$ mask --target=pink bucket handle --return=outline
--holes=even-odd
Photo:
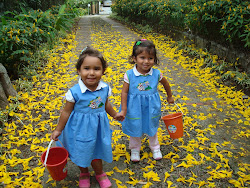
[[[45,158],[44,163],[45,168],[46,166],[46,165],[49,153],[50,148],[54,140],[52,139],[49,144],[48,147]],[[64,147],[61,141],[59,140],[58,140],[63,147]]]

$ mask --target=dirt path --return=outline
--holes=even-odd
[[[180,187],[248,187],[250,182],[249,175],[250,162],[249,151],[249,124],[250,118],[249,101],[242,101],[242,92],[237,92],[216,82],[216,76],[210,73],[208,69],[199,70],[199,62],[183,57],[180,52],[173,51],[172,42],[165,36],[153,34],[140,37],[155,41],[161,63],[159,67],[171,84],[173,94],[184,115],[184,137],[173,141],[169,136],[162,121],[158,136],[161,144],[161,148],[164,158],[159,161],[154,161],[148,145],[148,139],[143,139],[141,155],[142,160],[138,163],[133,163],[129,160],[128,137],[121,132],[121,126],[118,122],[111,120],[110,123],[113,130],[113,150],[114,162],[110,164],[104,163],[104,169],[109,175],[114,187]],[[15,148],[32,152],[27,154],[6,152],[11,158],[17,157],[18,161],[28,161],[28,166],[19,164],[13,166],[10,160],[6,161],[4,157],[1,157],[2,169],[7,172],[20,172],[17,176],[19,180],[13,174],[9,173],[10,179],[9,187],[14,187],[18,185],[31,185],[32,180],[37,187],[77,187],[79,172],[78,168],[69,161],[68,166],[68,175],[63,181],[57,182],[48,177],[48,173],[39,161],[39,157],[48,144],[51,131],[55,126],[62,104],[60,96],[77,81],[77,77],[68,74],[75,75],[74,65],[81,50],[88,45],[98,49],[103,53],[109,64],[104,80],[112,86],[113,95],[110,99],[117,110],[120,104],[120,94],[124,72],[132,67],[126,61],[131,52],[132,45],[139,35],[105,16],[87,16],[80,19],[75,39],[71,36],[77,44],[66,41],[64,49],[53,55],[48,64],[41,72],[41,83],[35,82],[33,91],[27,98],[26,94],[21,94],[28,106],[19,110],[26,114],[17,118],[15,123],[21,127],[20,119],[27,125],[31,122],[33,126],[26,126],[20,130],[34,132],[32,137],[20,135],[17,131],[14,135],[17,139],[11,137],[14,125],[10,123],[4,133],[5,138],[3,147],[11,151]],[[160,89],[163,104],[162,108],[163,114],[177,111],[175,106],[165,105],[166,101],[162,87]],[[99,187],[92,175],[91,180],[91,187]],[[19,144],[23,138],[26,143]],[[3,172],[1,177],[6,177]],[[9,167],[4,169],[3,165]],[[36,110],[39,105],[40,109]]]

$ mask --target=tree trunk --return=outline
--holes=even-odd
[[[10,79],[4,66],[0,63],[0,108],[3,109],[8,105],[8,100],[7,100],[9,96],[16,96],[17,94],[16,90],[13,87],[11,83]]]

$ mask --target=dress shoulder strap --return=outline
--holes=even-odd
[[[153,69],[153,74],[156,74],[159,82],[161,74],[161,73],[159,69]]]

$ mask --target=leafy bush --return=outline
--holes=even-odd
[[[216,0],[218,1],[212,0],[208,1],[206,0],[198,0],[191,5],[191,10],[186,16],[185,21],[187,26],[192,30],[200,35],[209,37],[213,39],[215,35],[217,40],[217,41],[223,38],[236,45],[240,45],[244,43],[245,47],[250,47],[250,11],[248,7],[249,2],[240,0]]]
[[[173,28],[180,28],[184,27],[184,9],[179,2],[175,0],[171,0],[167,1],[161,0],[156,1],[154,0],[143,0],[139,1],[127,0],[117,0],[112,6],[112,10],[122,17],[128,17],[131,21],[138,22],[142,22],[142,20],[146,20],[147,22],[152,24],[160,29]]]
[[[1,1],[0,8],[0,12],[9,11],[15,11],[19,12],[21,11],[20,6],[21,3],[24,7],[29,7],[35,10],[39,9],[45,11],[55,5],[60,5],[64,4],[65,0],[49,0],[51,1],[45,0],[15,0],[13,1]]]
[[[222,43],[232,44],[238,47],[244,46],[249,49],[250,45],[250,15],[249,2],[241,0],[143,0],[139,1],[129,0],[116,0],[111,9],[120,16],[127,17],[132,21],[139,23],[146,19],[147,24],[153,24],[157,29],[166,30],[176,29],[184,31],[190,30],[194,33],[216,41]]]
[[[54,7],[44,12],[40,10],[35,10],[27,8],[21,7],[21,13],[14,11],[13,12],[7,11],[4,14],[1,18],[0,27],[0,59],[10,75],[16,75],[18,78],[20,70],[29,65],[32,61],[32,54],[44,43],[48,43],[52,44],[55,40],[59,33],[63,32],[70,31],[73,22],[73,18],[76,16],[72,10],[65,5],[58,7]],[[65,13],[70,10],[70,13]]]
[[[50,33],[54,31],[50,24],[53,20],[49,16],[50,11],[45,12],[41,12],[38,10],[32,10],[28,11],[22,8],[22,13],[18,14],[15,12],[11,12],[7,11],[2,18],[0,35],[1,40],[0,47],[1,53],[0,58],[6,68],[8,72],[12,69],[17,70],[21,68],[21,66],[26,65],[30,60],[30,56],[32,52],[37,49],[40,43],[47,42],[47,40],[50,36]]]

